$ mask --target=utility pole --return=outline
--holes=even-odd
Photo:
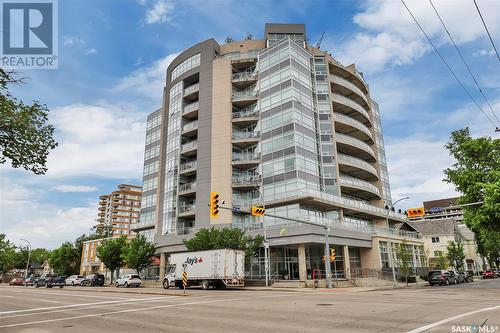
[[[30,256],[31,248],[32,248],[31,244],[28,240],[24,239],[19,239],[22,241],[26,242],[28,245],[28,256],[25,275],[25,280],[27,279],[28,275],[29,264],[30,260]]]
[[[389,215],[395,204],[403,200],[409,199],[409,197],[403,197],[394,202],[388,210],[386,217],[386,222],[388,235],[389,245],[389,252],[390,250],[389,257],[389,264],[391,265],[392,269],[392,273],[394,286],[398,285],[397,284],[396,276],[395,271],[395,267],[394,252],[392,244],[392,239],[390,231],[389,222]]]

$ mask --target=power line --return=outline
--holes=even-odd
[[[486,31],[492,45],[496,53],[497,57],[499,60],[500,62],[500,56],[496,48],[492,38],[484,20],[481,12],[477,4],[476,0],[474,0],[474,3],[480,17],[484,27]]]
[[[460,50],[456,44],[452,36],[438,12],[432,1],[433,0],[429,0],[430,3],[439,20],[443,26],[451,41],[454,47],[458,53],[461,59],[468,71],[478,89],[486,103],[489,107],[492,113],[498,122],[500,123],[500,120],[493,109],[489,102],[478,83],[476,79],[469,66],[465,60]]]
[[[496,125],[486,113],[482,109],[458,77],[450,66],[446,61],[433,43],[416,18],[403,0],[401,1],[406,9],[413,19],[424,35],[429,43],[433,48],[443,62],[456,80],[464,90],[470,98],[478,108],[493,125],[497,130],[498,128]]]

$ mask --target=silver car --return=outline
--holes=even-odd
[[[81,275],[72,275],[65,280],[65,285],[69,285],[73,286],[78,285],[82,285],[82,282],[86,279],[85,276]]]
[[[127,274],[116,280],[115,285],[117,288],[121,286],[126,287],[132,286],[137,287],[141,286],[142,281],[139,275],[133,274]]]

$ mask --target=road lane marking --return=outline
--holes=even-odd
[[[77,319],[93,317],[125,313],[133,312],[146,311],[174,307],[186,306],[193,305],[204,304],[208,304],[220,302],[226,302],[248,300],[254,300],[257,298],[269,298],[289,296],[291,294],[285,294],[283,295],[271,295],[259,297],[249,297],[226,299],[221,299],[204,301],[196,302],[190,302],[173,304],[163,305],[145,308],[128,309],[124,310],[113,311],[95,314],[91,314],[83,315],[61,318],[19,323],[13,324],[1,325],[0,328],[3,328],[32,325],[35,324],[39,324]]]
[[[415,329],[407,332],[408,333],[420,333],[435,327],[449,322],[453,320],[469,316],[474,314],[497,309],[500,309],[500,305],[495,306],[476,310],[465,313],[451,317],[432,323]]]
[[[91,309],[104,307],[109,306],[115,304],[103,304],[101,305],[86,306],[79,308],[74,309],[76,308],[58,310],[46,311],[39,312],[33,313],[28,313],[9,315],[5,316],[1,316],[0,319],[4,319],[11,318],[29,316],[35,316],[44,314],[55,313],[61,313],[71,311],[80,310],[87,310]],[[157,302],[173,298],[178,298],[175,296],[169,296],[162,299],[154,300],[149,300],[141,302],[138,304],[153,302]],[[210,296],[202,296],[198,298],[205,298]],[[115,305],[120,305],[119,303]]]
[[[43,310],[56,309],[60,309],[74,307],[94,305],[104,304],[123,303],[135,302],[143,300],[145,300],[162,299],[166,297],[154,297],[152,298],[148,298],[121,300],[100,302],[90,303],[74,304],[57,306],[47,307],[35,308],[19,310],[7,311],[0,312],[0,315],[6,314],[10,314],[27,312],[31,312]]]
[[[0,297],[13,298],[14,298],[14,296],[6,295],[0,295]]]
[[[79,297],[98,298],[119,299],[131,299],[129,298],[122,297],[108,296],[100,296],[92,295],[76,294],[72,294],[68,293],[68,294],[62,294],[67,292],[66,291],[62,291],[58,292],[57,291],[51,292],[34,292],[35,291],[32,289],[28,289],[32,291],[33,291],[33,292],[25,293],[16,290],[15,293],[20,293],[26,295],[44,295],[65,296],[70,297],[74,296]]]
[[[41,299],[39,301],[49,302],[52,303],[62,303],[59,301],[51,300],[47,300]]]

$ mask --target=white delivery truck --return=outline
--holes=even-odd
[[[207,289],[211,286],[217,288],[224,288],[227,286],[235,286],[239,287],[244,286],[244,263],[245,255],[244,251],[229,249],[220,249],[216,250],[212,250],[192,252],[176,253],[170,255],[169,264],[167,268],[167,274],[163,280],[163,288],[167,288],[176,286],[183,289],[182,277],[184,270],[187,274],[187,287],[201,285],[202,289]]]

